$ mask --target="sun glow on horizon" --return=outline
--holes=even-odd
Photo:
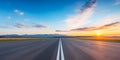
[[[101,32],[97,32],[97,36],[101,36],[103,34]]]

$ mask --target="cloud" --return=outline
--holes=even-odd
[[[57,30],[54,32],[67,32],[69,31],[61,30]]]
[[[44,28],[48,27],[43,25],[37,24],[34,26],[32,27],[39,28]]]
[[[24,12],[21,11],[17,9],[15,9],[14,12],[22,16],[24,15]]]
[[[11,19],[11,16],[7,16],[7,19]]]
[[[15,8],[14,12],[17,13],[20,11],[16,9]]]
[[[22,16],[23,14],[24,16],[24,12],[23,12],[18,13]]]
[[[120,14],[111,14],[113,15],[109,15],[104,18],[103,18],[97,22],[92,25],[96,26],[100,26],[108,24],[115,22],[120,22]]]
[[[38,24],[34,25],[26,25],[22,23],[16,23],[15,27],[18,28],[46,28],[47,26],[42,25]]]
[[[115,5],[120,5],[120,0],[115,0]]]
[[[120,22],[115,22],[113,23],[107,24],[101,27],[108,27],[116,25],[119,25],[120,23]]]
[[[108,24],[98,27],[86,27],[74,29],[70,30],[72,31],[92,31],[97,30],[108,29],[112,27],[119,26],[120,26],[120,22],[116,22]]]
[[[82,28],[73,29],[70,31],[87,31],[94,30],[96,28],[94,27],[84,27]]]
[[[24,21],[30,21],[30,19],[26,18],[25,17]]]
[[[96,1],[97,0],[89,0],[82,6],[81,10],[83,13],[86,9],[90,8],[93,8],[94,5],[95,7]]]
[[[18,28],[27,28],[30,27],[26,25],[21,23],[16,23],[15,27]]]
[[[83,5],[81,9],[81,13],[79,13],[76,15],[69,17],[65,20],[66,23],[70,29],[77,28],[81,26],[86,24],[87,23],[89,18],[91,17],[94,12],[94,10],[93,9],[96,3],[96,0],[89,0],[86,2],[87,3]]]

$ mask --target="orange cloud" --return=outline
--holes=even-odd
[[[81,28],[73,29],[70,31],[90,31],[97,30],[108,29],[115,26],[120,26],[120,22],[115,22],[113,23],[108,24],[98,27],[87,27]]]
[[[66,33],[69,35],[78,36],[95,36],[99,33],[98,32],[102,34],[102,36],[120,36],[120,27],[119,29],[120,25],[120,22],[116,22],[108,24],[102,26],[94,27],[86,27],[73,29]]]

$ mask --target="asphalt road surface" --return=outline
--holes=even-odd
[[[58,40],[33,40],[35,41],[29,40],[31,41],[20,41],[6,42],[0,42],[0,60],[55,60],[56,58],[57,50]]]
[[[37,40],[31,41],[33,40],[27,41],[18,41],[4,42],[0,42],[0,60],[120,60],[120,43],[107,42],[99,41],[82,40],[78,40],[67,38],[58,38],[60,39],[46,40]]]
[[[80,40],[66,39],[62,39],[63,41],[63,46],[65,58],[65,60],[120,60],[120,43],[105,42],[101,41],[93,41],[87,40],[89,41]]]

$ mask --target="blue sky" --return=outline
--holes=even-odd
[[[51,33],[56,33],[55,30],[67,30],[74,29],[74,27],[69,26],[69,22],[66,22],[66,20],[69,20],[69,17],[74,16],[78,15],[76,14],[81,14],[81,13],[80,9],[84,7],[82,6],[89,0],[0,0],[0,34],[39,34],[44,33],[42,34]],[[88,17],[90,18],[84,21],[86,23],[80,26],[79,24],[83,22],[78,23],[78,27],[75,28],[93,26],[95,25],[91,23],[95,22],[96,23],[109,15],[115,15],[119,13],[120,11],[120,1],[118,0],[96,0],[95,7],[91,8],[94,9],[94,14],[91,14],[93,15]],[[74,25],[76,26],[75,23]],[[90,21],[86,21],[88,20]],[[88,22],[87,24],[86,22]]]

